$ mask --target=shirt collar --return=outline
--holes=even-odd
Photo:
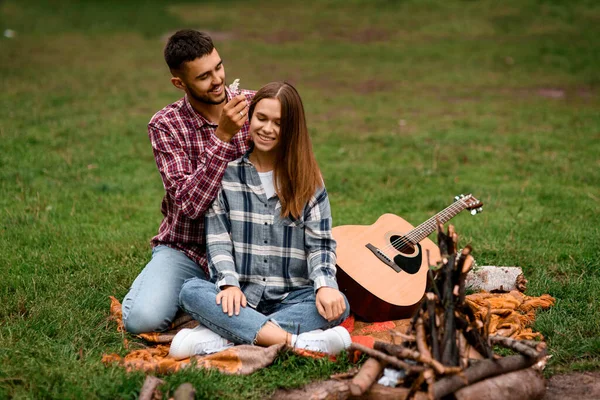
[[[249,158],[250,155],[254,149],[254,143],[252,142],[250,142],[249,147],[245,154],[242,156],[241,161],[246,164],[253,165],[250,161]]]

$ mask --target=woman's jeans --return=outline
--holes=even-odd
[[[203,325],[227,339],[237,344],[254,344],[257,334],[267,321],[271,321],[286,331],[295,334],[337,326],[350,315],[349,305],[345,297],[346,311],[336,320],[329,322],[318,313],[315,302],[314,288],[310,286],[299,288],[289,293],[285,299],[280,301],[261,301],[255,310],[251,306],[240,307],[240,314],[229,317],[227,313],[223,313],[222,306],[216,304],[216,296],[219,290],[215,284],[201,279],[194,278],[185,282],[180,292],[180,303],[183,309]]]
[[[129,292],[125,297],[122,303],[122,312],[125,329],[133,334],[146,332],[161,331],[168,329],[179,309],[179,295],[183,283],[190,278],[206,279],[206,275],[201,267],[189,258],[182,252],[163,245],[153,247],[151,260],[134,281]]]

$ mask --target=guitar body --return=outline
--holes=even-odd
[[[340,289],[346,296],[354,314],[367,321],[377,322],[411,317],[418,307],[426,289],[429,265],[434,265],[441,259],[438,246],[426,237],[415,245],[404,239],[404,235],[415,227],[395,214],[384,214],[371,226],[348,225],[333,228],[333,236],[337,242],[337,278]]]

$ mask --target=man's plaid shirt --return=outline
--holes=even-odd
[[[222,188],[206,215],[207,242],[210,271],[218,286],[231,285],[240,287],[252,307],[256,307],[261,300],[282,300],[292,290],[312,285],[315,290],[323,286],[338,288],[335,276],[336,272],[335,241],[332,236],[330,204],[325,188],[320,188],[305,207],[299,219],[280,218],[281,205],[276,194],[267,199],[257,171],[248,159],[249,152],[241,158],[229,163],[222,181]]]
[[[223,175],[228,163],[244,154],[248,148],[249,121],[229,143],[223,142],[214,135],[218,124],[212,123],[194,110],[186,96],[156,113],[148,124],[148,131],[156,162],[166,191],[161,208],[164,218],[159,228],[159,233],[151,240],[152,246],[163,244],[181,251],[208,272],[207,266],[204,224],[204,214],[218,193]],[[255,92],[241,89],[249,104]],[[232,98],[231,94],[226,87],[227,102]]]

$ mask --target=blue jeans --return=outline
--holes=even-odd
[[[179,309],[179,295],[183,283],[190,278],[206,279],[206,275],[201,267],[189,258],[182,252],[160,244],[152,249],[152,258],[133,283],[129,292],[125,297],[122,303],[123,322],[127,331],[134,334],[146,332],[161,331],[168,329]]]
[[[336,326],[348,317],[350,310],[349,305],[345,296],[346,310],[338,320],[329,322],[318,313],[315,302],[314,287],[303,287],[292,291],[283,301],[261,301],[255,310],[249,306],[240,308],[240,314],[229,317],[216,302],[216,296],[219,290],[214,283],[199,279],[190,279],[184,283],[180,295],[180,303],[182,308],[203,325],[227,339],[237,344],[253,344],[259,331],[267,321],[272,321],[291,334],[296,334],[318,329],[324,329]]]

